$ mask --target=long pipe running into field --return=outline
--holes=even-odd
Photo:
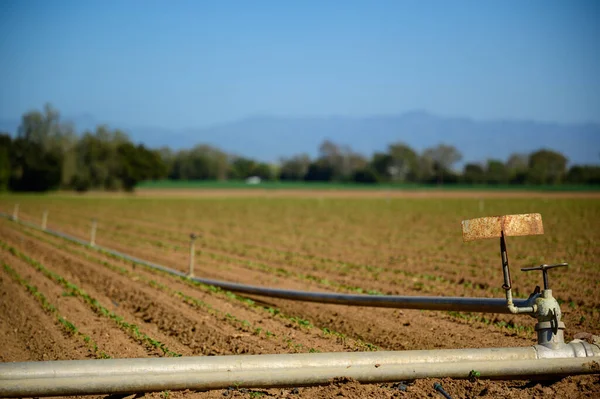
[[[8,363],[0,364],[0,396],[19,397],[102,394],[119,394],[188,389],[203,390],[231,387],[260,388],[327,384],[335,377],[349,377],[365,383],[389,382],[414,379],[447,377],[456,378],[527,379],[562,377],[567,375],[600,373],[600,346],[575,339],[570,343],[549,347],[542,345],[520,348],[496,348],[417,351],[262,355],[168,358],[118,359]],[[355,295],[306,292],[265,288],[198,278],[194,281],[221,287],[232,291],[290,299],[350,305],[417,308],[422,309],[508,312],[503,300],[479,298],[440,298]],[[102,247],[94,248],[146,266],[184,277],[185,273],[148,262]],[[47,233],[90,247],[87,242],[56,231],[46,230]],[[25,222],[20,222],[38,230],[38,226]]]
[[[589,357],[543,358],[535,347],[520,348],[455,349],[445,350],[384,352],[295,354],[168,358],[153,358],[30,362],[0,364],[0,396],[17,397],[100,394],[118,394],[187,389],[197,390],[220,389],[229,387],[262,388],[290,386],[302,386],[328,384],[335,377],[350,377],[364,383],[389,382],[422,378],[469,378],[475,371],[478,378],[495,379],[534,379],[559,377],[576,374],[591,374],[600,372],[600,350],[596,347]]]
[[[143,265],[147,267],[185,278],[200,283],[218,287],[230,291],[250,295],[263,296],[290,300],[354,306],[413,309],[451,311],[511,314],[505,299],[495,298],[407,296],[350,294],[323,292],[313,292],[263,287],[210,279],[189,276],[184,272],[176,270],[150,262],[107,248],[97,245],[91,246],[89,242],[60,232],[49,229],[42,230],[38,225],[24,221],[17,221],[19,223],[69,241]],[[514,305],[521,307],[530,305],[526,299],[516,299]],[[8,214],[0,213],[0,216],[7,218]]]

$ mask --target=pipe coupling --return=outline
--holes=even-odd
[[[600,345],[592,344],[583,340],[575,339],[569,343],[536,345],[534,347],[536,351],[538,359],[551,358],[576,358],[595,357],[600,356]]]
[[[553,320],[551,321],[544,321],[536,323],[534,328],[537,333],[538,345],[546,346],[551,348],[556,346],[565,345],[564,336],[565,324],[560,321]]]

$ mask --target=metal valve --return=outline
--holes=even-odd
[[[469,241],[492,238],[500,238],[500,248],[504,281],[502,287],[505,292],[506,302],[509,311],[513,314],[527,314],[537,319],[538,323],[534,326],[538,336],[538,345],[554,348],[564,345],[564,324],[561,320],[562,315],[558,301],[553,296],[548,283],[548,270],[557,267],[567,267],[567,263],[521,268],[522,271],[542,270],[544,285],[543,292],[537,285],[525,303],[518,306],[514,303],[512,295],[512,286],[506,242],[506,236],[516,236],[539,235],[544,233],[541,214],[533,214],[510,215],[491,217],[486,217],[462,221],[464,241]]]
[[[548,281],[548,270],[555,268],[562,267],[567,267],[569,263],[558,263],[560,264],[555,264],[549,265],[543,264],[539,266],[531,267],[521,268],[521,271],[525,272],[532,271],[541,270],[543,276],[544,290],[546,290],[550,289]]]

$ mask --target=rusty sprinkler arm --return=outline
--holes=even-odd
[[[519,307],[514,304],[512,296],[512,283],[510,275],[509,265],[504,232],[502,230],[500,240],[500,244],[502,263],[502,267],[504,279],[504,283],[502,287],[505,291],[505,293],[507,306],[511,314],[520,314],[525,313],[532,314],[537,312],[537,305],[532,302],[536,299],[533,295],[527,302],[530,306],[525,306]]]
[[[502,267],[504,278],[504,283],[502,287],[505,291],[507,309],[510,313],[515,314],[526,313],[533,314],[537,312],[537,305],[534,304],[537,297],[535,293],[526,301],[526,306],[516,306],[512,297],[511,282],[505,238],[507,236],[518,236],[539,235],[544,233],[541,215],[538,213],[531,214],[521,214],[479,218],[462,221],[463,240],[466,242],[471,241],[499,237],[502,260]]]

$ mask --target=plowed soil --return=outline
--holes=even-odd
[[[580,331],[600,335],[600,201],[595,197],[538,196],[530,198],[472,193],[444,199],[441,195],[361,197],[302,193],[298,198],[266,193],[244,196],[236,192],[231,195],[211,193],[203,198],[152,196],[81,196],[0,197],[0,211],[11,214],[13,204],[19,202],[19,219],[39,225],[43,211],[48,210],[48,228],[88,240],[92,218],[97,220],[96,244],[182,271],[188,271],[190,232],[200,235],[195,244],[195,276],[270,287],[315,291],[410,295],[504,297],[498,243],[492,240],[463,244],[460,220],[483,216],[535,212],[543,214],[545,236],[508,238],[508,247],[515,293],[524,298],[542,281],[539,272],[521,273],[518,268],[546,263],[570,262],[570,268],[550,271],[550,284],[563,309],[567,341]],[[535,343],[534,320],[526,316],[363,308],[307,303],[260,297],[242,297],[148,269],[2,218],[0,224],[0,360],[4,362],[37,360],[321,352],[529,346]],[[430,379],[383,384],[364,384],[341,378],[321,387],[251,390],[233,388],[206,392],[164,392],[144,395],[148,397],[262,397],[347,398],[440,397],[432,385],[439,381],[453,398],[600,397],[600,375],[570,377],[554,382]]]

